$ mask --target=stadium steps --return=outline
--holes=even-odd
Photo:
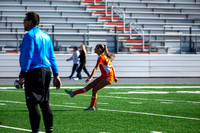
[[[143,28],[145,32],[149,33],[149,34],[153,33],[156,34],[162,33],[160,34],[165,34],[163,29],[163,25],[189,25],[194,27],[193,29],[193,33],[199,34],[199,26],[194,26],[196,25],[194,24],[198,25],[199,21],[198,20],[200,17],[198,12],[200,8],[199,4],[200,4],[199,2],[192,3],[191,1],[184,2],[180,1],[175,2],[167,1],[169,2],[157,1],[128,1],[117,1],[118,5],[124,9],[126,13],[127,16],[128,12],[130,16],[126,17],[127,21],[131,20],[135,20],[138,25],[139,23],[140,27],[151,27],[155,25],[155,28]],[[185,28],[183,29],[173,29],[173,32],[189,34],[189,30]],[[110,25],[114,25],[119,22],[105,22],[105,24]],[[102,14],[106,12],[104,11],[95,11],[92,13],[97,14]],[[135,4],[143,4],[143,6],[140,6],[136,7]],[[165,40],[166,42],[170,42],[171,41]],[[194,18],[196,18],[196,23],[194,20]],[[123,3],[127,3],[124,6]],[[146,6],[148,3],[148,9]],[[159,6],[155,6],[156,3]],[[158,27],[159,24],[162,27]],[[166,31],[170,31],[168,28]],[[140,16],[144,16],[145,17],[140,17]],[[149,10],[148,12],[145,10]],[[129,5],[134,4],[131,6]],[[144,14],[147,13],[148,15]],[[169,7],[166,6],[170,5],[169,6]],[[123,23],[120,24],[123,25]],[[162,11],[161,13],[159,12]],[[147,23],[144,22],[149,22]]]
[[[121,18],[118,16],[113,16],[115,17],[107,16],[102,16],[97,19],[110,19],[108,20],[113,19],[119,20]]]
[[[85,0],[81,2],[84,3],[92,3],[96,2],[97,3],[102,3],[102,0],[95,0],[97,1],[93,0]]]
[[[124,23],[122,19],[118,15],[114,14],[113,14],[114,16],[106,16],[106,12],[105,10],[106,6],[104,5],[90,5],[86,7],[88,8],[95,8],[99,9],[100,8],[104,9],[103,11],[95,10],[97,11],[93,10],[94,15],[95,14],[102,14],[105,16],[101,16],[97,18],[99,19],[98,21],[103,23],[105,25],[109,25],[111,26],[110,30],[113,31],[117,32],[115,33],[120,33],[121,37],[121,38],[126,37],[126,38],[130,36],[126,36],[128,34],[123,32],[123,31],[128,32],[133,29],[129,28],[131,27],[124,27],[126,28],[120,27],[124,25]],[[123,47],[124,50],[122,51],[126,51],[127,48],[128,50],[128,52],[133,52],[137,51],[137,53],[139,52],[143,53],[145,51],[149,50],[149,46],[143,46],[143,39],[118,39],[118,43],[119,41]],[[109,15],[112,13],[110,7],[108,9]],[[124,33],[125,36],[123,36]],[[137,35],[138,37],[140,36],[138,35]],[[106,3],[101,3],[104,4]],[[115,21],[110,21],[113,20]],[[105,22],[106,21],[108,22]]]
[[[114,13],[111,11],[109,11],[105,12],[107,11],[94,11],[91,13],[96,14],[107,14],[105,13],[110,14]]]
[[[81,27],[87,27],[87,25],[97,25],[102,24],[101,28],[96,28],[96,32],[109,33],[115,33],[111,29],[115,27],[122,28],[123,24],[120,19],[115,19],[111,23],[109,16],[112,14],[109,8],[114,2],[108,2],[108,10],[107,12],[108,16],[105,16],[106,12],[105,11],[105,5],[103,1],[97,0],[95,5],[93,0],[83,0],[80,5],[80,0],[65,0],[39,1],[32,1],[26,0],[20,1],[12,0],[6,1],[0,1],[0,7],[1,15],[17,15],[20,11],[20,15],[24,15],[26,11],[36,10],[44,16],[64,16],[61,20],[60,22],[54,20],[56,18],[51,18],[53,23],[55,23],[55,32],[82,33],[86,32],[85,28]],[[177,47],[178,41],[174,41],[175,43],[169,40],[164,40],[165,32],[164,34],[163,25],[178,25],[176,26],[185,25],[192,26],[192,32],[195,34],[199,34],[200,29],[199,24],[200,7],[200,3],[198,0],[194,1],[188,0],[181,1],[177,0],[170,1],[164,0],[152,0],[148,1],[132,0],[125,0],[121,1],[115,1],[115,4],[119,6],[125,13],[128,21],[134,20],[136,24],[144,30],[148,39],[148,34],[151,34],[152,47],[167,45],[165,46],[169,48],[169,52],[173,47]],[[22,23],[18,20],[14,21],[6,19],[0,22],[0,27],[5,24],[8,29],[0,29],[2,31],[9,31],[11,27],[19,26]],[[84,22],[72,17],[69,18],[72,18],[69,23],[65,21],[69,15],[74,16],[87,16],[95,19],[92,20],[95,22]],[[180,29],[176,28],[171,30],[178,33],[188,34],[188,29],[184,28]],[[129,39],[131,38],[127,36],[119,37],[119,41]],[[50,23],[45,17],[40,23]],[[90,27],[90,33],[95,33],[95,28]],[[17,32],[23,30],[15,28],[11,32]],[[123,32],[118,29],[117,34],[121,34]],[[93,6],[100,6],[104,8],[96,8]],[[192,42],[194,42],[196,38],[192,37]],[[47,29],[47,32],[51,32],[51,31],[44,27],[44,29]],[[166,32],[170,32],[170,29],[166,29]],[[86,8],[90,6],[93,8]],[[148,44],[147,40],[144,42]],[[178,49],[177,51],[171,53],[177,53]],[[112,47],[113,43],[109,46]],[[114,16],[117,17],[116,13]],[[159,48],[156,49],[159,50]]]
[[[58,42],[58,47],[62,47],[61,45],[64,43],[69,43],[78,44],[80,45],[86,42],[88,46],[89,45],[96,45],[96,43],[94,35],[97,31],[96,40],[98,40],[100,44],[102,42],[101,41],[106,43],[109,42],[110,47],[111,51],[114,49],[112,45],[114,41],[110,42],[108,38],[107,42],[99,38],[102,38],[97,34],[105,33],[104,39],[105,37],[106,39],[107,34],[110,29],[107,29],[102,26],[103,27],[98,28],[94,27],[90,27],[89,32],[87,27],[88,25],[99,24],[96,17],[92,16],[92,12],[88,11],[85,10],[85,6],[81,5],[80,6],[80,1],[78,1],[79,4],[71,2],[70,3],[72,6],[65,4],[61,4],[66,2],[65,1],[59,0],[60,1],[42,2],[41,4],[36,1],[32,1],[30,6],[28,1],[25,0],[21,2],[20,3],[15,1],[15,3],[9,2],[6,5],[5,3],[0,6],[3,6],[2,11],[1,17],[4,18],[1,22],[1,25],[8,27],[7,29],[0,27],[6,32],[10,32],[9,30],[14,33],[16,32],[23,31],[23,29],[21,28],[17,28],[17,27],[21,26],[21,21],[19,21],[20,17],[19,17],[21,14],[23,20],[25,12],[30,11],[34,8],[38,11],[42,13],[42,15],[40,15],[41,19],[41,24],[49,24],[53,23],[55,24],[54,28],[56,29],[54,30],[55,36],[55,44],[57,45]],[[64,37],[60,39],[60,35],[58,35],[59,32],[68,33],[78,33],[73,35],[71,39],[63,39],[66,37]],[[40,28],[44,30],[51,34],[51,27],[42,27]],[[17,9],[16,12],[19,11],[20,15],[14,14],[11,18],[12,12],[16,6]],[[77,37],[79,37],[84,38],[85,34],[79,35],[78,34],[81,33],[90,33],[86,35],[86,39],[79,39],[78,41]],[[85,15],[81,16],[81,14],[78,16],[77,14],[80,13],[83,11]],[[64,14],[68,14],[71,13],[76,14],[77,15],[74,15],[68,16]],[[7,9],[10,13],[6,14],[5,13]],[[14,8],[13,9],[9,11],[10,6]],[[93,19],[93,21],[88,21],[89,18]],[[111,39],[114,38],[109,35],[108,35]],[[55,15],[50,15],[48,14],[52,13]],[[82,22],[82,18],[86,19]],[[11,43],[5,43],[8,45]],[[63,42],[65,41],[69,41],[70,42]],[[60,21],[54,21],[56,20],[54,19],[58,20]],[[88,35],[91,33],[93,35]],[[72,19],[74,20],[70,20],[70,18]],[[16,28],[12,28],[12,27],[16,27]],[[44,9],[41,8],[44,7]],[[69,7],[70,9],[67,8]],[[71,30],[70,28],[71,25]]]
[[[86,7],[92,9],[93,8],[94,9],[98,8],[101,9],[105,9],[107,7],[104,5],[90,5]]]

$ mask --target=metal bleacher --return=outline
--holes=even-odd
[[[40,16],[40,28],[52,36],[56,53],[70,53],[73,46],[80,46],[82,43],[86,45],[89,53],[92,53],[95,45],[99,43],[107,44],[110,51],[117,53],[135,53],[149,54],[153,53],[160,54],[179,54],[183,53],[190,54],[195,54],[200,52],[200,42],[199,38],[200,34],[200,0],[122,0],[95,0],[91,1],[85,0],[37,0],[33,1],[27,0],[0,0],[0,46],[1,53],[9,53],[9,51],[17,51],[24,34],[23,21],[26,12],[31,11],[37,12]],[[137,25],[135,26],[137,27],[126,30],[122,28],[129,28],[130,21]],[[126,24],[112,24],[109,22],[122,22]],[[120,10],[112,10],[113,5]],[[100,11],[107,11],[108,14],[97,12]],[[138,28],[144,33],[142,35],[140,31],[136,32]],[[109,18],[113,15],[116,19]],[[119,14],[122,14],[126,17],[124,18]]]

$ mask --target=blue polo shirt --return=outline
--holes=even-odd
[[[20,46],[20,53],[21,51],[20,58],[20,63],[21,71],[23,72],[27,72],[28,70],[43,67],[47,67],[45,68],[51,67],[54,74],[58,74],[58,68],[54,52],[53,47],[52,41],[49,35],[37,27],[33,27],[32,29],[27,32],[24,36],[24,37]]]

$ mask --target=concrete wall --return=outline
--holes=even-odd
[[[145,55],[117,54],[115,59],[113,62],[113,67],[114,65],[116,71],[116,75],[119,77],[200,77],[200,55]],[[2,54],[1,56],[0,54],[0,77],[18,77],[19,71],[20,71],[19,62],[19,55],[15,54],[16,55],[6,55]],[[72,55],[70,54],[66,54],[60,55],[56,55],[60,73],[60,77],[67,77],[70,75],[73,63],[72,61],[70,62],[66,62],[66,59],[70,57]],[[86,66],[89,72],[91,73],[96,63],[97,55],[93,54],[89,54],[87,59],[87,63]],[[99,76],[100,75],[100,71],[98,71],[95,75],[95,77]],[[86,76],[84,72],[81,74],[85,77]]]

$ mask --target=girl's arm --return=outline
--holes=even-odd
[[[90,81],[98,69],[100,64],[96,64],[96,65],[93,70],[90,76],[86,81],[86,83]]]

